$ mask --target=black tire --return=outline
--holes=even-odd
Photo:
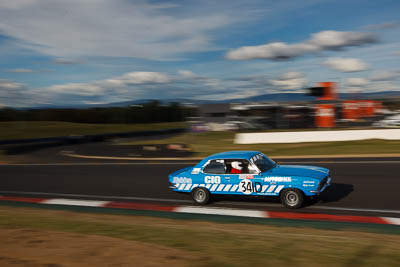
[[[290,188],[286,189],[281,193],[280,198],[282,203],[286,208],[295,209],[300,208],[304,203],[304,195],[300,190],[293,188]]]
[[[210,195],[209,191],[205,188],[201,187],[198,187],[193,190],[191,194],[194,201],[197,205],[203,205],[207,204],[210,199]]]

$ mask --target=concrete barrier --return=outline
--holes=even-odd
[[[400,140],[400,129],[378,129],[376,130],[355,130],[321,131],[310,131],[288,132],[253,133],[246,133],[236,134],[234,142],[236,144],[248,144],[271,143],[292,143],[315,142],[349,141],[373,139],[394,140]]]

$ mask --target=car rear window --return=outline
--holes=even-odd
[[[225,164],[221,162],[213,161],[211,161],[203,170],[204,173],[219,174],[225,174]]]

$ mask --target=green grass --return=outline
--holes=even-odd
[[[189,144],[197,156],[204,156],[224,151],[235,150],[257,150],[271,156],[300,155],[315,155],[360,154],[377,154],[400,153],[400,141],[372,140],[356,141],[334,142],[293,143],[291,144],[262,144],[240,145],[234,144],[235,133],[229,132],[209,132],[205,133],[190,133],[168,138],[167,139],[141,142],[146,144],[157,143],[172,143],[176,142]],[[121,145],[127,145],[134,144],[134,142],[122,142]]]
[[[269,144],[237,145],[233,143],[234,139],[235,133],[231,132],[209,132],[205,133],[189,133],[159,140],[134,142],[122,142],[121,145],[142,144],[169,143],[185,143],[191,146],[196,156],[200,157],[223,151],[234,150],[257,150],[271,156],[320,155],[351,154],[377,154],[400,153],[400,141],[369,140],[361,141],[335,142],[308,143],[288,144]],[[45,122],[0,122],[0,140],[7,139],[39,138],[78,135],[97,134],[123,132],[146,130],[153,130],[177,128],[182,128],[186,126],[183,122],[166,123],[144,124],[88,124],[61,122]]]
[[[147,130],[156,130],[178,128],[185,127],[185,124],[180,122],[166,123],[142,124],[91,124],[77,123],[61,122],[47,121],[35,122],[17,121],[15,122],[0,122],[0,140],[5,139],[43,138],[50,137],[77,135],[100,134]]]
[[[394,235],[348,231],[338,231],[297,227],[274,226],[238,223],[226,223],[204,222],[192,220],[181,220],[136,216],[79,213],[67,211],[54,211],[25,208],[14,208],[0,207],[0,229],[32,229],[48,231],[55,231],[84,234],[88,236],[97,235],[137,241],[149,244],[155,244],[188,252],[201,257],[202,261],[193,261],[192,266],[273,266],[278,265],[313,266],[397,266],[400,261],[400,235]]]

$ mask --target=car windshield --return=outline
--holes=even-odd
[[[253,162],[258,168],[261,172],[263,172],[267,171],[275,166],[277,163],[272,160],[264,155],[263,154],[259,154]]]

